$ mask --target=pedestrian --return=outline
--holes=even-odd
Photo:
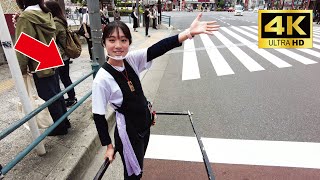
[[[79,16],[80,26],[82,24],[83,16],[83,7],[80,7],[78,11],[79,11]]]
[[[93,60],[92,49],[93,45],[92,44],[92,40],[91,33],[90,22],[88,10],[86,7],[83,7],[83,12],[86,12],[83,15],[83,19],[82,23],[83,27],[85,33],[84,36],[86,39],[88,45],[88,49],[91,62]]]
[[[176,35],[166,38],[147,48],[134,51],[128,51],[132,41],[130,30],[126,24],[120,21],[111,22],[104,30],[102,38],[102,43],[106,49],[107,55],[106,61],[98,71],[93,82],[92,93],[92,108],[93,116],[102,146],[107,146],[105,155],[105,159],[108,158],[112,162],[115,157],[115,149],[119,152],[124,168],[124,179],[141,179],[143,170],[143,161],[149,140],[150,134],[150,126],[153,124],[152,117],[147,101],[142,89],[139,74],[146,69],[151,67],[153,60],[174,48],[181,46],[183,41],[194,36],[200,34],[211,34],[219,29],[219,25],[215,25],[216,21],[199,21],[202,15],[201,12],[192,23],[188,29]],[[112,143],[108,131],[108,125],[105,117],[108,102],[116,112],[116,126],[114,134],[115,148]]]
[[[161,6],[161,0],[158,0],[157,11],[158,9],[158,24],[161,24],[161,8],[162,4]]]
[[[50,0],[52,1],[47,1],[45,2],[45,6],[49,9],[53,16],[54,21],[56,26],[55,35],[56,33],[56,42],[59,48],[60,54],[64,62],[64,66],[59,66],[58,71],[60,79],[64,86],[66,88],[72,84],[69,71],[70,69],[69,65],[70,63],[70,58],[65,54],[66,44],[66,36],[67,36],[66,32],[68,28],[68,25],[61,8],[58,2],[54,1]],[[73,87],[71,90],[67,92],[69,98],[65,99],[66,107],[70,107],[76,104],[77,103],[77,99],[75,96],[75,91]]]
[[[106,5],[103,9],[103,14],[107,23],[107,25],[110,21],[109,20],[109,16],[107,7]]]
[[[317,13],[318,19],[317,24],[319,24],[320,22],[320,11],[318,10],[317,9]]]
[[[153,24],[152,22],[153,29],[157,29],[157,13],[156,6],[153,6],[151,16],[152,14],[152,16]]]
[[[149,5],[146,5],[144,13],[145,27],[145,35],[146,37],[150,37],[150,35],[148,33],[150,18],[151,14],[149,10]]]
[[[55,37],[55,33],[56,27],[52,15],[49,10],[49,9],[44,6],[44,0],[16,0],[18,6],[23,12],[16,19],[16,26],[15,37],[19,37],[22,32],[38,40],[47,45],[49,45],[50,41]],[[39,97],[45,101],[47,101],[53,97],[61,92],[59,81],[58,72],[53,68],[35,72],[35,70],[39,63],[24,55],[18,52],[17,51],[17,56],[19,64],[21,71],[24,76],[30,73],[32,74],[36,88]],[[67,112],[66,106],[63,97],[61,97],[47,107],[54,122],[56,122],[61,116]],[[48,136],[64,135],[68,133],[68,130],[71,126],[69,121],[66,117]]]
[[[139,27],[138,25],[138,21],[137,8],[135,7],[134,6],[131,17],[133,18],[133,26],[134,32],[139,32],[135,29]]]
[[[76,19],[80,18],[79,17],[79,10],[77,6],[74,12],[75,15],[76,13]]]
[[[102,27],[102,31],[103,30],[105,26],[109,23],[107,19],[104,15],[103,10],[100,10],[100,15]]]
[[[116,7],[113,12],[114,20],[115,21],[120,21],[121,19],[120,13],[118,9]]]

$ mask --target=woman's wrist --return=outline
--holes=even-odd
[[[108,149],[111,148],[113,149],[113,144],[111,143],[108,145],[107,146]]]
[[[188,39],[192,39],[194,37],[191,33],[190,29],[189,28],[185,30],[185,33]]]

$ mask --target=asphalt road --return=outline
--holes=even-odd
[[[252,36],[256,36],[258,13],[245,12],[243,16],[235,16],[231,13],[225,12],[207,12],[203,14],[203,20],[215,19],[221,26],[220,35],[214,35],[203,40],[199,35],[194,38],[194,46],[186,46],[186,42],[182,47],[170,52],[170,59],[163,78],[160,85],[154,105],[157,110],[164,111],[192,111],[194,125],[198,134],[202,138],[215,174],[218,179],[319,179],[320,175],[318,154],[320,138],[319,109],[320,105],[319,54],[319,47],[311,49],[310,53],[294,49],[288,49],[289,54],[284,51],[272,49],[266,49],[264,53],[253,48],[258,43]],[[152,129],[153,137],[148,148],[145,172],[145,179],[206,179],[206,173],[197,146],[188,116],[159,116],[157,126]],[[172,17],[173,25],[178,31],[187,28],[197,13],[180,12],[182,13],[169,13]],[[207,49],[217,49],[221,54],[222,58],[232,70],[233,74],[218,75],[219,68],[213,66],[211,60],[217,60],[218,56]],[[196,62],[190,65],[189,75],[184,78],[184,71],[187,71],[187,63],[196,57]],[[319,26],[314,26],[316,45],[319,45]],[[204,47],[210,40],[217,48]],[[241,30],[251,34],[247,37]],[[283,63],[274,62],[275,58]]]

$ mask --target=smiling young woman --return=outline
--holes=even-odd
[[[152,64],[152,60],[160,56],[174,48],[181,46],[183,41],[196,35],[204,33],[211,34],[219,29],[219,25],[215,25],[216,21],[208,21],[204,22],[200,21],[202,14],[200,13],[187,30],[184,31],[179,34],[166,38],[147,48],[129,52],[129,47],[132,42],[132,38],[129,27],[121,21],[114,21],[108,24],[103,33],[102,42],[107,52],[107,60],[99,70],[93,82],[92,91],[92,110],[95,123],[100,139],[102,145],[107,147],[105,158],[108,158],[111,163],[114,159],[115,149],[121,156],[124,168],[124,179],[139,179],[142,177],[144,156],[148,145],[150,134],[150,127],[153,123],[151,114],[146,97],[144,95],[139,76],[140,73],[146,69],[150,68]],[[108,131],[108,125],[105,116],[108,102],[116,112],[116,125],[114,137],[115,141],[115,148],[113,146]]]

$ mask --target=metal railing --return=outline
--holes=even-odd
[[[168,24],[170,28],[171,22],[171,16],[163,15],[161,15],[161,19],[160,23],[161,22],[160,24],[163,22],[169,23]],[[144,20],[143,16],[144,18],[143,14],[140,14],[140,20],[142,20],[143,24],[144,27],[145,25]],[[130,14],[128,15],[129,23],[131,23],[132,19]],[[151,26],[151,23],[150,24]]]
[[[87,99],[91,96],[92,92],[91,90],[86,94],[62,116],[48,128],[38,137],[22,151],[12,160],[6,165],[3,168],[0,164],[0,178],[1,180],[6,173],[7,173],[18,163],[30,152],[47,136],[61,123],[66,119],[68,115],[69,115],[75,110]],[[94,62],[93,64],[92,62],[92,71],[75,82],[62,91],[28,114],[21,119],[14,123],[4,130],[5,131],[0,132],[0,140],[1,140],[13,132],[22,125],[31,119],[40,112],[44,109],[46,108],[73,88],[92,75],[95,77],[95,75],[99,67],[98,63]]]
[[[161,15],[161,22],[167,22],[170,28],[171,22],[171,16],[163,15]]]

